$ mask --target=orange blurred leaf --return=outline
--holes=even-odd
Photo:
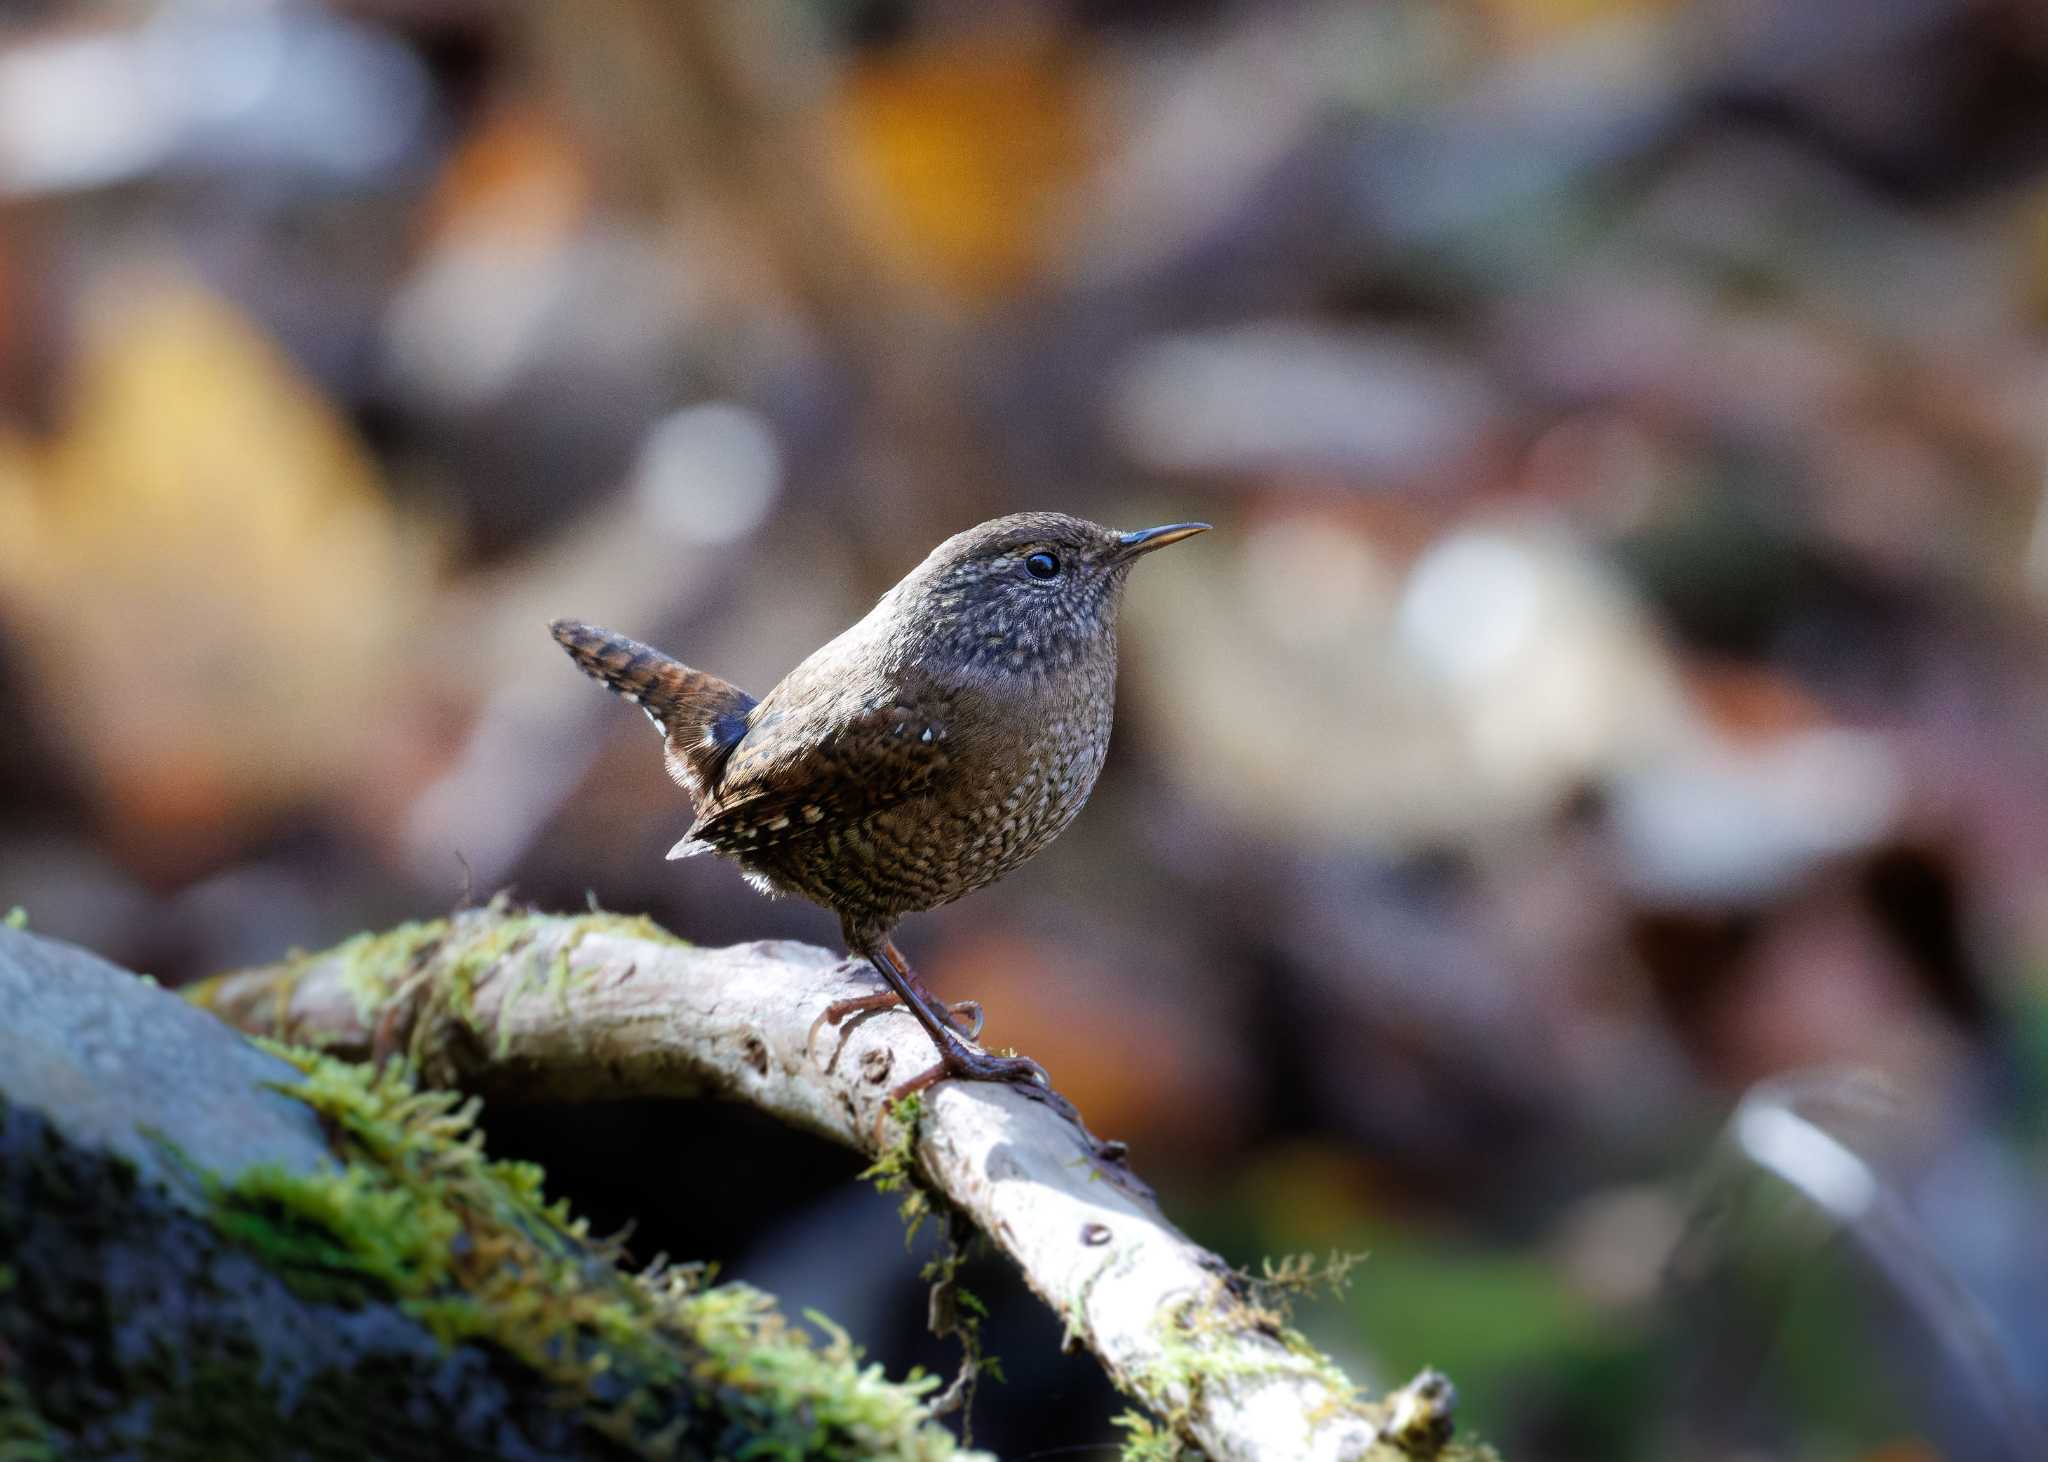
[[[905,273],[971,298],[994,296],[1026,283],[1041,263],[1053,206],[1077,173],[1084,158],[1076,95],[1076,66],[1069,58],[1036,41],[975,37],[871,57],[856,66],[837,101],[835,119],[855,196],[869,201],[864,221],[877,250]]]

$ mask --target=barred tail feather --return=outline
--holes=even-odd
[[[549,626],[553,635],[582,670],[630,702],[639,706],[665,737],[669,770],[700,801],[714,785],[727,755],[746,732],[746,717],[755,704],[754,698],[720,678],[692,668],[641,642],[574,620],[558,619]]]

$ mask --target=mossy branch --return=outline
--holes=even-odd
[[[892,1129],[883,1108],[890,1085],[929,1062],[928,1040],[909,1018],[885,1013],[840,1031],[812,1027],[830,1002],[871,990],[874,977],[820,948],[785,942],[712,949],[687,946],[645,920],[601,913],[547,917],[497,904],[202,983],[190,998],[241,1029],[356,1059],[402,1049],[424,1082],[507,1100],[572,1101],[631,1096],[714,1096],[740,1101],[913,1174],[982,1229],[1067,1323],[1069,1344],[1087,1346],[1120,1388],[1165,1420],[1174,1435],[1214,1459],[1391,1459],[1459,1454],[1447,1444],[1449,1387],[1434,1375],[1373,1401],[1283,1321],[1240,1274],[1173,1228],[1113,1145],[1097,1142],[1058,1103],[1012,1087],[946,1082],[925,1093],[913,1133]]]

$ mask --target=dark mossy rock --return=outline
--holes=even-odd
[[[340,1306],[308,1303],[249,1254],[224,1243],[210,1224],[120,1156],[75,1145],[45,1115],[11,1102],[0,1106],[0,1258],[8,1288],[0,1298],[0,1339],[12,1395],[0,1404],[33,1413],[0,1425],[0,1436],[42,1437],[53,1455],[242,1458],[614,1457],[632,1454],[597,1436],[483,1346],[444,1347],[426,1327],[387,1302]]]
[[[232,1177],[257,1164],[310,1175],[331,1161],[317,1112],[272,1088],[301,1080],[297,1069],[139,978],[69,947],[9,929],[0,938],[0,1342],[11,1414],[0,1430],[23,1455],[39,1436],[52,1455],[265,1458],[484,1456],[627,1456],[484,1346],[447,1346],[394,1303],[313,1304],[214,1227],[203,1173]]]
[[[630,1275],[559,1206],[544,1203],[536,1170],[487,1160],[472,1128],[473,1107],[304,1053],[265,1051],[149,983],[69,946],[0,928],[0,1446],[0,1457],[296,1458],[947,1457],[958,1452],[917,1399],[930,1383],[891,1384],[840,1340],[821,1349],[783,1323],[766,1297],[739,1285],[705,1287],[688,1271]]]

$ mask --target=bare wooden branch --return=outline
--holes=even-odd
[[[192,997],[237,1027],[363,1059],[375,1049],[406,1049],[424,1079],[498,1099],[569,1101],[628,1096],[715,1096],[745,1102],[796,1126],[873,1155],[879,1126],[901,1136],[882,1111],[889,1086],[930,1063],[930,1043],[908,1015],[893,1011],[855,1020],[847,1032],[813,1025],[830,1002],[877,988],[875,976],[815,947],[785,942],[702,949],[677,942],[646,921],[607,915],[551,917],[492,908],[356,940],[327,953],[207,981]],[[1054,1102],[1011,1087],[945,1082],[926,1093],[912,1144],[916,1177],[990,1236],[1122,1388],[1214,1459],[1380,1459],[1433,1454],[1446,1428],[1412,1426],[1417,1386],[1378,1402],[1366,1400],[1329,1361],[1288,1329],[1220,1258],[1192,1242],[1168,1222],[1112,1144],[1097,1143]],[[1447,1388],[1430,1379],[1431,1415],[1447,1417]]]

